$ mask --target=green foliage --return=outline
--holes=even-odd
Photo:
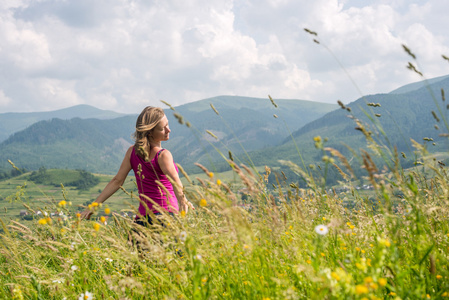
[[[72,186],[80,190],[87,190],[99,183],[99,179],[91,173],[84,170],[60,170],[56,169],[48,170],[44,167],[40,167],[38,171],[34,171],[28,176],[28,180],[32,181],[38,184],[43,184],[47,185],[60,186],[62,185],[67,186]]]

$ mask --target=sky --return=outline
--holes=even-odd
[[[421,80],[420,76],[405,67],[411,61],[428,79],[449,74],[449,64],[441,55],[449,56],[449,20],[447,16],[449,0],[312,0],[62,0],[0,0],[0,113],[50,111],[81,104],[87,104],[103,109],[126,113],[139,113],[146,105],[163,106],[161,99],[175,106],[220,95],[231,95],[266,98],[270,95],[275,99],[297,99],[331,103],[349,103],[364,95],[389,92],[403,85]],[[416,56],[416,62],[402,49],[404,43]],[[317,36],[307,33],[304,28],[314,31]]]

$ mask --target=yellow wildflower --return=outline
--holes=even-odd
[[[220,179],[217,180],[217,184],[219,187],[222,183]]]
[[[387,284],[387,280],[384,278],[380,278],[378,281],[378,282],[381,286],[385,286]]]
[[[92,207],[98,207],[99,205],[99,203],[95,202],[93,202],[92,205]]]
[[[364,281],[366,283],[371,283],[373,281],[372,277],[368,277],[370,276],[366,277],[365,276]]]
[[[58,206],[63,207],[65,207],[67,203],[65,200],[63,200],[59,202],[58,205]]]
[[[209,172],[208,175],[210,178],[213,178],[214,174],[213,172]]]
[[[207,206],[207,202],[203,197],[200,201],[199,205],[202,207],[203,207]]]
[[[442,275],[436,275],[437,280],[438,279],[442,279]]]
[[[46,225],[47,223],[47,222],[46,218],[42,218],[44,219],[40,219],[38,222],[38,224],[42,225]]]
[[[111,212],[112,211],[108,208],[105,208],[104,212],[106,213],[104,214],[110,214]]]
[[[341,279],[339,275],[335,272],[332,272],[331,274],[331,278],[332,277],[338,281]]]
[[[100,224],[96,223],[93,223],[93,227],[95,231],[99,231],[100,227]]]
[[[360,295],[360,294],[364,294],[368,293],[368,288],[366,286],[362,285],[357,285],[356,288],[356,293]]]
[[[103,216],[101,216],[100,219],[101,222],[104,223],[106,222],[106,218]]]

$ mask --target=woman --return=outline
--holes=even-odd
[[[158,215],[165,211],[171,214],[181,211],[187,212],[190,206],[193,210],[193,205],[186,199],[183,193],[183,187],[178,174],[178,169],[174,163],[172,155],[168,150],[162,148],[161,141],[168,141],[170,132],[168,120],[161,108],[148,106],[141,113],[137,119],[136,124],[136,130],[134,134],[135,144],[128,149],[118,172],[106,186],[94,202],[100,203],[104,202],[118,190],[123,184],[130,170],[133,169],[136,178],[140,199],[139,214],[136,218],[136,222],[142,225],[148,223],[152,224],[151,214]],[[89,208],[80,214],[82,218],[89,219],[93,212]],[[174,184],[170,182],[169,177]]]

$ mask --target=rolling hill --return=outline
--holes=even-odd
[[[87,118],[108,119],[116,118],[125,115],[123,114],[111,111],[103,110],[87,105],[78,105],[72,107],[53,111],[43,112],[17,113],[0,113],[0,142],[4,141],[12,134],[22,130],[39,121],[56,118],[68,120],[77,117],[87,119]]]
[[[355,122],[360,122],[370,133],[372,138],[382,146],[383,151],[388,152],[396,147],[399,154],[403,151],[407,159],[401,158],[404,166],[413,166],[414,150],[410,139],[426,144],[427,149],[431,152],[449,151],[449,143],[448,138],[440,135],[448,132],[449,128],[445,122],[449,120],[449,107],[447,101],[442,101],[441,90],[449,90],[449,77],[445,76],[433,81],[430,85],[422,87],[422,83],[402,89],[403,93],[399,93],[399,88],[395,93],[371,95],[363,97],[349,104],[350,112],[345,109],[340,109],[330,112],[319,118],[309,123],[292,134],[306,166],[312,163],[320,162],[323,153],[314,148],[314,137],[319,136],[327,139],[325,146],[334,148],[346,155],[349,161],[354,157],[348,146],[357,152],[362,148],[367,149],[366,139],[360,130],[355,129],[360,126]],[[278,146],[252,152],[251,157],[260,164],[279,166],[279,159],[292,161],[302,166],[301,160],[292,138],[287,138]],[[434,118],[432,111],[437,115],[439,122]],[[377,163],[382,163],[382,159],[377,158]]]
[[[227,154],[229,149],[236,155],[242,152],[240,142],[247,151],[260,149],[278,144],[289,135],[289,130],[294,131],[328,112],[336,109],[338,105],[299,100],[275,100],[280,108],[275,108],[269,99],[252,98],[232,96],[221,96],[183,105],[175,108],[176,112],[193,125],[189,128],[179,123],[171,110],[165,109],[172,130],[171,139],[163,146],[171,150],[177,162],[181,163],[188,171],[198,171],[193,163],[197,161],[208,162],[215,161],[219,156],[215,148]],[[9,168],[8,159],[21,168],[35,170],[42,166],[53,168],[84,169],[91,172],[112,174],[116,172],[121,162],[125,149],[133,143],[131,138],[137,115],[128,115],[118,118],[102,120],[74,118],[67,120],[56,118],[40,121],[21,131],[15,133],[0,144],[0,168]],[[220,139],[216,140],[205,131],[213,132]],[[211,102],[219,112],[218,116],[210,106]],[[283,116],[276,119],[272,114],[278,114]]]

